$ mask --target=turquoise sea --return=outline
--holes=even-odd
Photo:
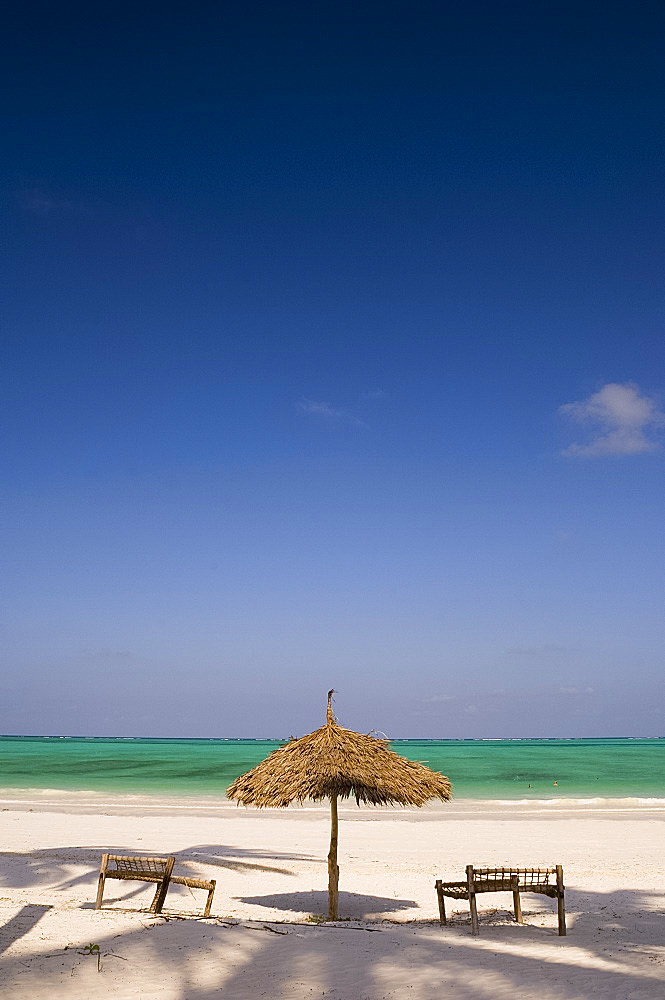
[[[648,798],[665,798],[665,738],[637,739],[611,739],[447,741],[421,740],[393,741],[393,748],[406,757],[423,762],[449,776],[457,799]],[[0,789],[51,789],[133,794],[193,796],[220,796],[235,777],[257,764],[281,743],[271,740],[82,738],[0,736]]]

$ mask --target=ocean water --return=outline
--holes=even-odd
[[[456,799],[665,798],[665,738],[640,739],[618,738],[612,739],[445,741],[423,740],[393,741],[394,750],[445,774],[451,779]],[[225,788],[240,774],[257,764],[281,743],[273,740],[72,738],[0,736],[0,789],[47,789],[178,796],[223,796]]]

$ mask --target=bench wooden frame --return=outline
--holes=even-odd
[[[112,855],[106,853],[102,855],[95,909],[101,909],[106,878],[129,880],[137,880],[156,884],[156,891],[150,908],[153,913],[161,913],[169,886],[172,883],[209,890],[203,915],[209,917],[216,884],[216,880],[204,880],[182,876],[176,876],[172,874],[175,861],[174,855],[166,858],[157,857]]]
[[[469,864],[466,868],[466,881],[444,882],[439,879],[434,883],[437,893],[441,926],[446,924],[445,897],[469,900],[471,919],[471,931],[473,935],[479,935],[479,925],[476,900],[477,893],[505,891],[512,891],[516,922],[523,923],[522,916],[520,893],[525,892],[541,894],[557,899],[558,915],[558,932],[560,936],[566,936],[566,930],[563,870],[561,865],[549,868],[475,867]]]

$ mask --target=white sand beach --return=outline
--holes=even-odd
[[[325,913],[329,819],[325,806],[261,812],[223,802],[121,798],[90,794],[22,793],[0,801],[0,993],[7,1000],[116,997],[173,1000],[330,997],[339,1000],[398,998],[493,1000],[501,998],[655,1000],[665,996],[665,801],[598,800],[585,803],[455,803],[414,810],[342,808],[340,830],[340,914],[346,918],[335,925],[311,923],[307,917]],[[557,936],[555,901],[539,896],[523,896],[524,925],[515,924],[509,893],[479,896],[480,937],[471,938],[467,902],[449,900],[450,925],[440,927],[433,880],[461,877],[466,863],[565,866],[568,936]],[[134,882],[107,882],[103,910],[93,909],[101,852],[177,855],[176,872],[218,880],[210,919],[201,919],[205,892],[172,886],[161,918],[148,913],[153,888]]]

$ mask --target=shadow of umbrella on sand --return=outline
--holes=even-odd
[[[328,858],[328,920],[338,920],[338,889],[339,869],[337,863],[338,826],[338,799],[354,796],[358,804],[385,805],[392,804],[421,806],[430,799],[450,800],[451,786],[448,778],[420,763],[408,760],[391,750],[387,741],[342,728],[334,718],[331,701],[334,690],[328,693],[327,721],[324,726],[310,734],[276,749],[261,763],[235,780],[226,791],[228,797],[244,804],[262,807],[285,807],[295,801],[330,799],[331,806],[331,837]]]

